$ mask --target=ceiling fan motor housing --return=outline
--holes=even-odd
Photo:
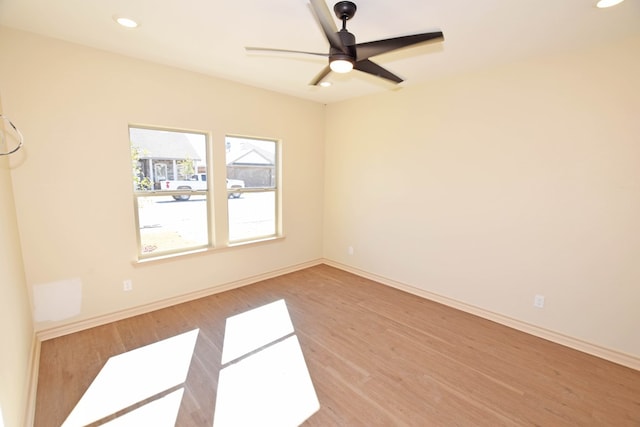
[[[330,62],[336,60],[346,60],[355,63],[356,57],[356,40],[354,34],[351,33],[345,30],[341,30],[336,33],[340,38],[342,42],[343,46],[347,47],[348,52],[345,52],[339,48],[331,47],[329,56]]]

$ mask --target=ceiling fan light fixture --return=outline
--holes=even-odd
[[[321,83],[320,81],[320,86],[323,87],[328,87],[332,86],[332,83],[328,81],[322,81]]]
[[[352,60],[348,59],[333,59],[330,63],[331,70],[337,73],[346,73],[350,72],[353,68],[354,64]]]
[[[599,0],[596,5],[596,7],[601,8],[606,8],[614,6],[619,4],[623,2],[625,0]]]

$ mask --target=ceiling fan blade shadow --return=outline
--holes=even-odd
[[[354,69],[388,80],[396,83],[400,83],[404,80],[377,64],[367,59],[364,60],[358,61],[354,64]]]
[[[326,57],[330,56],[326,53],[322,53],[303,51],[283,49],[266,48],[258,47],[245,47],[246,52],[264,52],[287,53],[302,54]]]
[[[357,61],[365,60],[371,57],[395,50],[404,48],[413,45],[429,41],[440,41],[444,40],[443,32],[439,31],[437,32],[424,33],[379,40],[370,42],[362,43],[356,45]]]
[[[310,0],[310,5],[314,15],[318,21],[331,47],[339,50],[345,53],[349,52],[338,35],[338,29],[324,0]]]
[[[316,86],[330,73],[331,70],[329,66],[327,65],[319,74],[315,76],[313,80],[308,84]]]

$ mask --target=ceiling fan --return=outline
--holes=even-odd
[[[297,53],[328,57],[329,63],[310,83],[310,85],[317,85],[332,71],[339,73],[346,73],[354,69],[382,78],[397,84],[404,80],[369,59],[374,56],[428,41],[443,41],[444,37],[441,31],[404,36],[356,44],[355,36],[346,29],[346,22],[354,17],[357,7],[352,1],[339,1],[334,6],[334,12],[337,18],[342,21],[342,28],[339,32],[324,1],[325,0],[310,0],[313,13],[320,24],[330,45],[330,50],[328,54],[293,50],[255,47],[244,47],[248,51],[259,51]]]

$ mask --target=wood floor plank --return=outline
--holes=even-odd
[[[640,426],[640,372],[612,363],[400,291],[325,265],[320,265],[244,287],[51,340],[42,342],[35,419],[36,427],[60,426],[67,417],[109,358],[196,329],[198,334],[186,379],[174,389],[185,390],[175,419],[178,426],[213,427],[222,370],[275,345],[268,344],[235,361],[222,364],[222,357],[227,319],[279,300],[284,300],[320,406],[303,424],[310,426],[532,426]],[[144,408],[146,400],[122,411]],[[147,399],[153,401],[174,388]],[[273,384],[273,393],[278,394],[278,384]],[[100,422],[117,418],[114,414]]]

